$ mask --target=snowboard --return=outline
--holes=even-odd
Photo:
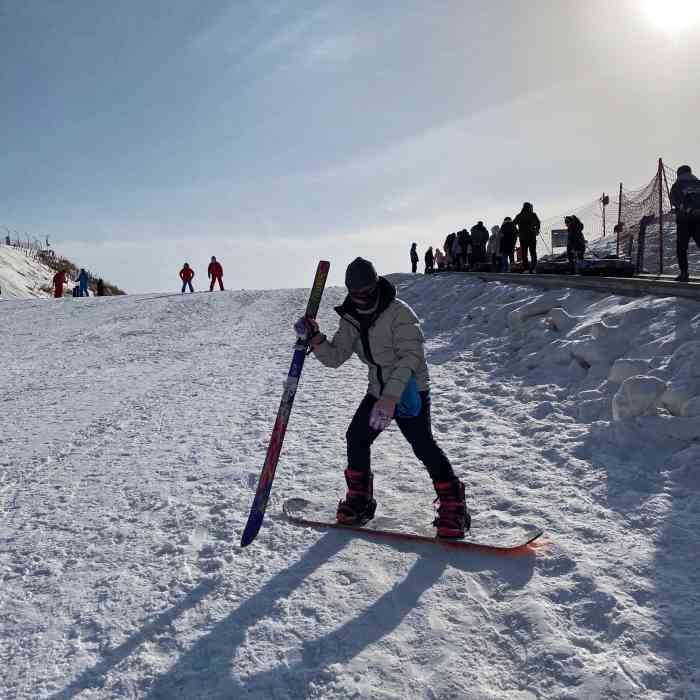
[[[325,513],[323,507],[302,498],[290,498],[283,503],[283,513],[288,521],[297,525],[319,529],[334,529],[359,533],[374,538],[389,540],[408,541],[476,552],[507,555],[523,555],[533,552],[532,544],[543,535],[543,530],[534,528],[514,537],[499,537],[492,543],[482,542],[466,539],[462,540],[446,539],[402,530],[388,518],[378,517],[364,525],[346,525],[338,523]]]

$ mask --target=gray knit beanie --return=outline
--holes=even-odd
[[[371,262],[360,257],[358,257],[348,265],[346,272],[345,281],[346,287],[350,290],[368,287],[378,281],[378,276],[376,270]]]

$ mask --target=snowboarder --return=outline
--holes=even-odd
[[[424,257],[425,265],[425,274],[429,274],[429,273],[433,272],[435,263],[435,258],[434,258],[432,246],[429,246],[426,252]]]
[[[537,237],[540,231],[540,221],[533,209],[533,205],[529,202],[525,202],[520,213],[515,218],[513,222],[517,227],[521,245],[524,267],[530,271],[530,273],[534,273],[537,263],[537,255],[536,251]],[[531,255],[528,261],[528,253]]]
[[[576,273],[576,263],[584,257],[586,246],[586,241],[583,235],[584,225],[576,215],[565,216],[564,220],[568,232],[567,241],[567,247],[566,251],[569,262],[571,275]]]
[[[416,274],[419,258],[416,247],[418,245],[413,241],[410,251],[410,256],[412,269],[412,273]]]
[[[369,368],[369,387],[346,432],[348,462],[344,474],[348,489],[346,496],[338,505],[336,519],[341,524],[364,524],[375,516],[376,502],[373,496],[373,475],[370,465],[370,449],[373,442],[393,419],[419,459],[426,467],[432,479],[439,503],[434,523],[439,537],[462,538],[470,526],[470,516],[466,507],[464,484],[456,477],[448,459],[435,441],[431,428],[429,375],[424,353],[424,339],[418,318],[409,306],[397,298],[395,288],[386,278],[378,276],[372,262],[357,257],[347,268],[345,279],[348,294],[343,303],[335,309],[340,317],[339,328],[331,340],[321,333],[317,321],[302,317],[295,325],[295,330],[301,337],[308,337],[312,351],[324,365],[337,369],[355,353]]]
[[[66,282],[66,274],[65,270],[58,270],[53,277],[54,297],[57,298],[61,298],[63,295],[63,287]]]
[[[670,200],[676,212],[677,234],[677,258],[680,271],[676,281],[685,282],[689,281],[688,260],[688,252],[689,244],[691,237],[700,249],[700,180],[693,174],[690,166],[684,165],[677,168],[677,179],[670,191]]]
[[[223,269],[221,264],[217,260],[215,256],[212,256],[208,269],[208,277],[211,279],[209,291],[213,291],[216,280],[217,280],[221,291],[224,291],[223,280]]]
[[[182,269],[180,270],[179,275],[182,282],[182,288],[181,293],[185,293],[188,286],[190,291],[189,292],[194,293],[193,285],[192,284],[192,280],[195,275],[194,271],[187,262],[185,262]]]
[[[79,286],[79,296],[81,297],[85,296],[85,297],[89,296],[88,288],[89,276],[85,269],[81,268],[78,276],[76,280]]]

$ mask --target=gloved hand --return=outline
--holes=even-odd
[[[308,340],[312,335],[319,332],[319,326],[315,319],[310,318],[303,316],[298,319],[294,325],[294,330],[297,335],[297,337]]]
[[[371,428],[379,432],[385,430],[388,426],[393,418],[396,404],[396,399],[389,397],[381,397],[374,405],[371,412],[369,420],[369,424]]]

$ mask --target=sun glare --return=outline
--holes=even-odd
[[[681,30],[694,23],[700,19],[700,0],[644,0],[643,4],[646,12],[650,19],[660,28],[667,31],[676,31]]]

